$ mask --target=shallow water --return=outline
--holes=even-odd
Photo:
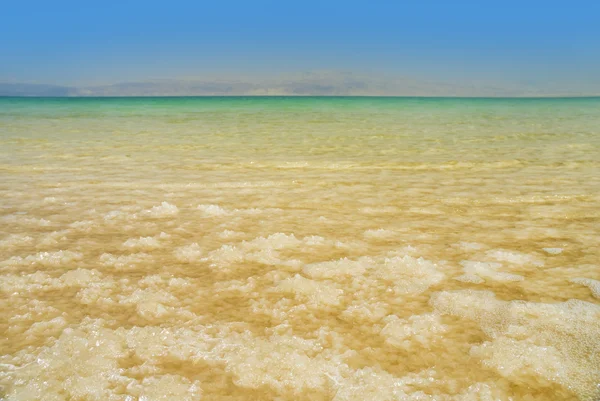
[[[81,99],[5,99],[0,99],[0,204],[1,340],[0,383],[6,400],[483,400],[598,400],[600,395],[600,99],[243,98]]]

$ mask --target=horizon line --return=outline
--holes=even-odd
[[[394,98],[417,99],[591,99],[600,98],[600,94],[592,95],[550,95],[496,96],[474,96],[464,95],[456,96],[446,95],[442,96],[434,95],[321,95],[289,94],[281,95],[246,94],[242,95],[109,95],[105,96],[101,95],[94,95],[90,96],[82,95],[47,96],[27,95],[0,95],[1,99],[15,98],[16,99],[134,99],[171,98],[175,99],[180,98]]]

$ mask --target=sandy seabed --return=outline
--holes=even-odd
[[[273,113],[271,131],[264,127],[264,111],[242,109],[173,123],[172,112],[158,117],[127,115],[107,121],[105,115],[71,115],[42,119],[0,117],[3,144],[11,153],[2,157],[0,188],[2,207],[0,216],[1,330],[0,382],[5,400],[437,400],[443,401],[542,400],[598,400],[600,380],[600,276],[598,243],[600,222],[599,164],[590,157],[598,148],[598,140],[586,135],[545,141],[544,147],[533,137],[505,136],[515,128],[506,121],[491,129],[478,119],[472,132],[488,133],[485,141],[474,133],[449,140],[405,137],[396,141],[393,131],[419,119],[399,122],[388,114],[378,119],[339,110],[324,114],[337,116],[333,127],[304,111],[297,114]],[[54,137],[24,137],[24,132],[66,132]],[[225,118],[247,112],[242,124]],[[243,131],[264,133],[245,141]],[[289,129],[287,136],[274,136],[273,131]],[[351,130],[373,134],[352,137]]]

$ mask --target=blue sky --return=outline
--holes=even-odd
[[[382,72],[445,81],[456,79],[478,79],[494,81],[532,82],[600,80],[600,2],[590,1],[399,1],[168,1],[22,1],[3,1],[0,12],[0,81],[84,84],[167,78],[185,78],[220,75],[268,74],[316,70],[334,70]]]

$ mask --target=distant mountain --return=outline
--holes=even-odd
[[[71,87],[53,85],[20,83],[0,83],[0,96],[55,96],[60,97],[76,95],[77,91]]]
[[[600,94],[600,85],[588,85],[580,91],[553,86],[476,82],[440,82],[404,77],[330,71],[278,75],[266,77],[203,79],[172,79],[135,82],[126,82],[104,85],[73,87],[52,85],[9,83],[0,83],[0,96],[183,96],[192,96],[273,95],[296,96],[318,95],[325,96],[478,96],[500,97],[539,96],[592,96]]]

